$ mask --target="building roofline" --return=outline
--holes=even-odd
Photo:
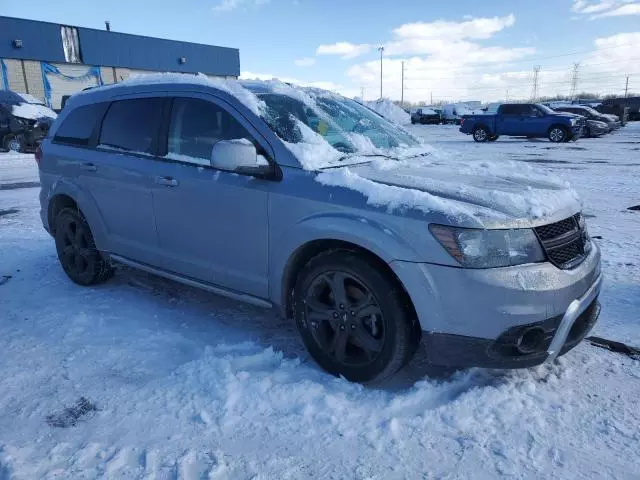
[[[4,15],[0,15],[0,19],[7,19],[32,22],[58,26],[66,26],[80,29],[96,31],[97,32],[102,32],[105,34],[109,34],[124,35],[134,37],[145,38],[155,40],[175,42],[201,46],[206,47],[211,47],[234,50],[239,51],[239,48],[208,44],[183,40],[159,37],[122,32],[91,27],[87,27],[83,26],[57,22],[39,20],[35,19],[8,16]]]

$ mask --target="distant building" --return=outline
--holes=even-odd
[[[54,109],[60,108],[62,98],[90,86],[113,83],[126,79],[133,73],[162,72],[203,73],[211,77],[236,78],[240,75],[239,49],[206,45],[115,32],[0,16],[0,89],[8,89],[21,93],[28,93],[42,100]]]

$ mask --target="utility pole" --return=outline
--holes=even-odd
[[[505,102],[508,103],[509,101],[509,90],[507,87],[506,91]]]
[[[629,77],[628,74],[626,78],[625,94],[625,98],[629,97],[628,96]]]
[[[361,100],[364,104],[364,96],[365,88],[363,87],[361,87]]]
[[[401,63],[402,74],[401,72],[401,107],[404,107],[404,67],[405,63],[403,60]]]
[[[380,53],[380,99],[384,98],[383,97],[383,89],[382,91],[383,83],[383,57],[384,47],[382,46],[377,49]]]
[[[433,105],[433,93],[431,90],[430,95],[430,104]]]
[[[538,97],[538,88],[539,74],[541,67],[542,66],[538,65],[534,67],[532,95],[532,102],[536,102],[536,101]]]
[[[574,100],[577,93],[578,82],[579,78],[579,69],[580,65],[579,62],[577,62],[573,64],[573,66],[571,80],[571,91],[570,96],[572,100]]]

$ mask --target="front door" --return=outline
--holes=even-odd
[[[196,97],[176,97],[172,103],[168,129],[165,159],[158,168],[158,179],[153,191],[153,201],[163,269],[240,292],[266,298],[268,294],[268,192],[271,182],[214,169],[210,166],[212,148],[216,141],[245,138],[260,146],[257,142],[259,135],[231,106],[209,96]]]

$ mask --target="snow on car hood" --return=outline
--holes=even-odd
[[[28,119],[36,120],[44,118],[49,118],[54,119],[58,116],[54,111],[44,105],[40,104],[24,103],[12,106],[12,114],[17,117]]]
[[[386,207],[389,211],[413,209],[427,213],[432,212],[442,213],[459,225],[486,228],[505,228],[528,227],[557,221],[580,211],[581,204],[576,193],[568,184],[551,180],[528,167],[515,162],[495,163],[419,157],[400,161],[381,159],[362,165],[354,165],[324,170],[319,173],[316,180],[326,185],[346,187],[362,193],[372,205]]]

